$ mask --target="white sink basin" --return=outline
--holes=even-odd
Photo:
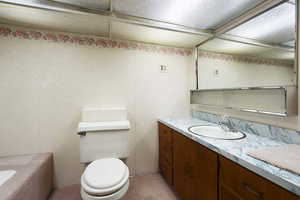
[[[0,186],[2,185],[11,178],[15,175],[16,171],[14,170],[0,170]]]
[[[200,125],[196,126],[193,126],[189,128],[189,131],[197,135],[202,136],[218,139],[231,140],[235,140],[243,138],[247,136],[243,133],[241,132],[236,132],[224,131],[221,127],[217,126],[209,125]]]

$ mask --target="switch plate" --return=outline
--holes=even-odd
[[[167,66],[163,65],[160,65],[160,72],[162,73],[166,73],[167,71]]]
[[[220,75],[220,71],[218,69],[214,69],[213,73],[214,77],[219,77]]]

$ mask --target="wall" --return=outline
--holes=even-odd
[[[242,87],[268,86],[289,85],[296,85],[296,75],[292,66],[286,66],[286,63],[275,62],[271,60],[244,58],[243,57],[226,55],[211,53],[200,53],[198,65],[199,73],[199,89],[210,88]],[[270,116],[266,115],[237,111],[228,109],[208,107],[208,106],[193,105],[191,109],[197,111],[201,111],[224,115],[232,116],[239,119],[243,119],[251,121],[274,125],[297,130],[300,129],[297,116],[283,117]],[[217,68],[219,75],[215,75],[214,72]]]
[[[0,111],[0,131],[1,135],[0,146],[0,156],[6,155],[42,152],[54,152],[56,183],[58,187],[78,183],[83,168],[79,163],[79,138],[76,133],[82,107],[89,104],[127,106],[132,127],[131,134],[131,154],[129,162],[132,175],[158,171],[158,144],[156,119],[161,116],[182,116],[189,115],[189,93],[188,89],[193,73],[193,61],[190,51],[149,45],[126,43],[115,41],[96,40],[92,38],[86,39],[59,34],[48,34],[41,32],[32,33],[25,30],[0,29]],[[166,65],[168,69],[167,73],[160,73],[160,65]]]
[[[240,56],[234,56],[222,54],[210,53],[200,53],[198,64],[199,74],[199,89],[223,88],[244,87],[273,86],[290,85],[295,85],[296,79],[294,71],[293,65],[289,65],[280,63],[274,63],[269,59],[263,59],[264,63],[259,62],[260,59],[255,59],[251,60],[251,57],[247,59],[243,59],[246,57]],[[218,75],[215,74],[215,70],[218,70]]]

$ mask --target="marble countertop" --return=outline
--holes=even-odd
[[[238,140],[227,140],[215,139],[196,135],[188,131],[188,127],[196,125],[206,125],[213,124],[205,121],[190,117],[188,118],[159,118],[158,121],[164,124],[186,136],[199,143],[227,158],[256,173],[277,184],[291,192],[296,194],[300,197],[300,176],[274,166],[262,161],[258,160],[247,155],[247,152],[263,147],[277,146],[287,144],[282,142],[276,141],[265,137],[259,136],[249,133],[245,133],[246,137],[242,139]]]

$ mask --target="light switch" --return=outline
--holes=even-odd
[[[213,72],[213,76],[215,77],[219,77],[220,75],[220,71],[217,69],[216,68]]]
[[[163,65],[160,65],[160,72],[162,73],[166,73],[167,71],[167,66]]]

